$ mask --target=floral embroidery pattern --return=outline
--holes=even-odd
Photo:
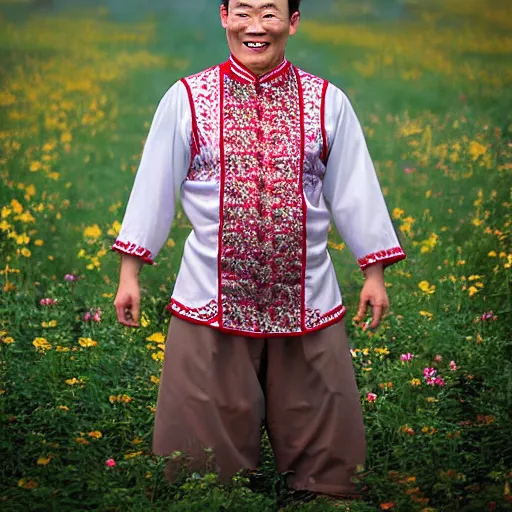
[[[269,82],[244,84],[225,75],[224,120],[223,142],[225,147],[221,264],[222,326],[226,329],[259,333],[300,332],[302,305],[303,227],[305,222],[301,187],[301,116],[298,81],[292,68]]]
[[[363,270],[370,265],[374,263],[381,262],[386,266],[391,264],[402,260],[406,258],[405,253],[401,247],[397,247],[390,249],[381,251],[367,255],[365,257],[358,259],[359,266]]]
[[[193,130],[191,160],[191,165],[187,177],[188,181],[219,181],[220,177],[220,90],[219,85],[220,79],[220,67],[218,66],[182,80],[189,94],[193,115]]]
[[[297,70],[301,83],[303,94],[305,141],[305,145],[303,177],[303,182],[304,192],[309,202],[314,206],[318,206],[322,190],[323,178],[326,170],[326,166],[322,159],[324,151],[324,143],[322,131],[322,104],[324,88],[326,83],[323,79],[307,73],[301,70]]]
[[[183,305],[174,299],[171,299],[171,302],[167,308],[168,310],[173,312],[179,317],[184,317],[195,321],[204,322],[209,322],[218,316],[218,304],[216,300],[212,300],[206,305],[199,308],[190,308]]]
[[[122,253],[134,256],[141,258],[144,262],[152,265],[154,262],[151,256],[151,251],[143,247],[131,242],[124,242],[120,240],[116,240],[112,247],[112,250]]]

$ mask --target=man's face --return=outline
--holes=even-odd
[[[278,66],[284,58],[288,37],[297,31],[300,17],[297,11],[290,18],[288,0],[229,0],[229,11],[222,4],[221,9],[221,17],[222,25],[226,30],[230,53],[256,75],[262,75]]]

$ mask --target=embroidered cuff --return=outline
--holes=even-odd
[[[392,264],[405,259],[406,255],[401,247],[396,247],[391,249],[381,251],[369,254],[362,258],[358,259],[361,270],[365,269],[371,265],[377,263],[384,263],[384,268]]]
[[[124,242],[120,240],[116,240],[112,247],[112,250],[124,254],[126,254],[137,257],[143,260],[145,264],[153,265],[155,264],[153,259],[151,257],[151,251],[145,248],[134,243],[128,242]]]

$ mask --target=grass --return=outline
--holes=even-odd
[[[280,487],[268,442],[262,444],[262,470],[252,489],[242,476],[229,487],[219,485],[214,474],[187,475],[173,487],[164,483],[162,461],[150,453],[153,418],[168,318],[165,308],[179,265],[183,244],[190,230],[187,219],[179,212],[168,245],[158,259],[159,266],[143,271],[143,326],[135,331],[118,327],[112,305],[117,276],[118,257],[108,250],[116,235],[155,104],[175,80],[226,58],[224,38],[213,15],[196,14],[191,4],[154,16],[133,12],[135,21],[119,21],[106,10],[36,11],[26,3],[3,5],[0,21],[0,163],[0,284],[3,290],[0,303],[0,444],[1,454],[0,505],[3,510],[242,510],[273,511]],[[337,508],[355,511],[470,511],[511,510],[512,448],[511,238],[511,73],[510,66],[512,17],[503,2],[445,0],[428,2],[400,2],[403,16],[384,20],[376,2],[333,2],[332,10],[306,8],[300,32],[290,43],[289,59],[300,67],[323,76],[347,91],[360,116],[387,200],[409,259],[386,271],[392,312],[376,332],[365,332],[348,322],[370,451],[363,483],[369,486],[368,501]],[[330,248],[350,316],[355,314],[363,276],[334,229],[330,236]],[[320,500],[287,509],[319,511],[335,509]],[[430,386],[424,377],[424,368],[433,368],[443,380]],[[101,321],[84,321],[84,316],[99,309]],[[40,304],[46,298],[58,301],[53,305]]]

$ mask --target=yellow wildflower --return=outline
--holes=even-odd
[[[6,206],[4,206],[1,211],[1,213],[0,215],[2,219],[4,219],[8,217],[8,216],[12,214],[12,209]]]
[[[494,258],[498,256],[497,255],[496,251],[491,251],[488,253],[488,257]]]
[[[18,487],[19,487],[27,489],[33,489],[38,487],[38,486],[37,482],[31,479],[30,479],[23,478],[18,481]]]
[[[57,327],[57,322],[56,320],[52,320],[48,322],[43,321],[41,325],[44,328],[53,328]]]
[[[124,456],[125,459],[130,459],[136,457],[137,457],[143,454],[143,451],[140,451],[136,452],[126,453]]]
[[[472,141],[470,142],[469,153],[474,161],[475,160],[476,160],[481,156],[485,155],[487,151],[487,146],[482,145],[482,144],[477,141]]]
[[[39,457],[37,461],[37,465],[42,465],[44,466],[49,464],[53,458],[53,455],[49,455],[48,457]]]
[[[11,337],[0,337],[1,341],[5,344],[10,344],[14,343],[15,340]]]
[[[40,239],[38,239],[34,241],[34,245],[38,247],[42,247],[44,245],[44,241]]]
[[[88,445],[90,443],[83,437],[79,437],[75,438],[75,441],[80,444],[84,445]]]
[[[73,138],[71,133],[70,132],[66,132],[61,135],[61,142],[63,143],[67,143],[71,142]]]
[[[468,292],[470,297],[474,296],[479,291],[477,287],[473,286],[471,286],[470,288],[469,286]]]
[[[420,315],[425,317],[429,319],[429,320],[433,318],[434,315],[431,313],[427,311],[423,311],[423,310],[419,312]]]
[[[152,354],[152,358],[156,361],[163,361],[164,359],[164,352],[160,351],[156,353],[154,353]]]
[[[93,340],[90,338],[79,338],[78,342],[80,345],[81,346],[85,348],[94,347],[98,345],[98,342]]]
[[[146,341],[158,343],[163,343],[165,342],[165,338],[164,334],[160,332],[157,332],[146,338]]]
[[[159,378],[155,376],[151,376],[150,378],[151,382],[158,385],[160,382],[160,378]]]
[[[65,411],[69,411],[70,410],[69,407],[65,406],[58,406],[58,409]]]
[[[0,223],[0,230],[3,232],[9,231],[12,227],[13,226],[6,221],[7,220],[2,220]]]
[[[59,352],[68,352],[71,350],[67,347],[57,346],[56,351]]]
[[[421,381],[419,379],[415,378],[410,381],[410,384],[414,386],[418,386],[421,385]]]
[[[100,228],[97,224],[94,224],[94,225],[86,227],[84,231],[84,236],[85,238],[94,239],[98,239],[102,234],[102,232]]]
[[[26,245],[30,242],[30,238],[24,233],[20,235],[14,234],[13,238],[15,239],[17,245]]]
[[[69,385],[75,385],[80,383],[79,379],[75,378],[71,378],[73,379],[69,379],[65,380],[65,383]]]
[[[23,207],[16,199],[12,199],[10,205],[11,203],[12,211],[16,214],[21,214],[23,211]]]
[[[44,338],[40,337],[33,339],[33,346],[40,351],[44,351],[49,350],[52,348],[51,344]]]
[[[42,165],[40,161],[32,161],[30,164],[29,168],[30,172],[35,172],[39,171],[42,167]]]
[[[88,436],[97,439],[99,439],[103,437],[103,434],[99,431],[93,431],[88,433]]]
[[[424,280],[418,284],[418,286],[423,292],[428,294],[432,294],[435,292],[436,288],[436,286],[434,285],[430,285],[430,283],[428,281]]]
[[[120,231],[121,225],[121,223],[117,220],[113,222],[112,226],[107,232],[107,234],[114,237],[118,235]]]

